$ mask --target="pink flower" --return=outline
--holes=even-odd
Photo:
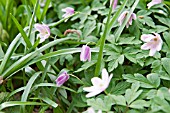
[[[91,50],[89,46],[85,45],[83,45],[82,48],[80,56],[80,60],[83,61],[87,61],[85,60],[91,61]]]
[[[105,68],[102,70],[102,79],[101,79],[97,77],[93,77],[91,80],[91,81],[93,85],[94,86],[88,87],[84,87],[83,90],[89,92],[86,96],[88,99],[88,97],[92,97],[102,92],[109,86],[110,80],[111,80],[113,75],[111,73],[110,78],[107,71]]]
[[[118,1],[119,0],[114,0],[114,2],[112,8],[112,9],[116,9],[116,8]],[[110,0],[110,7],[112,4],[113,0]]]
[[[37,31],[39,31],[38,37],[40,37],[40,43],[44,42],[50,35],[50,30],[48,26],[44,24],[35,24],[34,26]]]
[[[58,78],[56,80],[57,87],[59,87],[65,83],[69,78],[69,76],[65,70],[64,72],[60,74]]]
[[[61,17],[65,18],[69,18],[68,17],[74,14],[74,9],[70,7],[65,7],[67,8],[61,9],[63,10],[61,11],[66,13]]]
[[[157,52],[155,51],[160,51],[162,47],[163,42],[159,34],[155,33],[153,34],[155,35],[149,34],[144,34],[141,36],[141,40],[145,42],[147,42],[141,46],[141,49],[146,50],[150,49],[149,56],[155,56],[153,55]]]
[[[151,2],[147,4],[148,8],[148,9],[153,6],[157,4],[159,4],[163,1],[161,0],[152,0]]]
[[[118,21],[120,24],[121,26],[126,17],[129,12],[130,11],[125,11],[119,16]],[[133,19],[136,20],[136,14],[134,13],[133,12],[129,19],[126,25],[126,29],[127,28],[130,26],[128,25],[132,25],[132,21]]]

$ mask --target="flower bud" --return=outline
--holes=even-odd
[[[59,87],[65,83],[69,78],[69,76],[65,70],[64,72],[60,74],[58,78],[56,79],[56,83],[57,87]]]
[[[83,61],[87,61],[85,60],[91,61],[91,50],[89,46],[85,45],[83,45],[80,56],[80,60]]]

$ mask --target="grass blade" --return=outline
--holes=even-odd
[[[22,27],[17,20],[12,14],[10,14],[12,19],[16,25],[22,36],[23,37],[26,44],[29,49],[30,47],[31,49],[32,45],[30,41]]]
[[[8,101],[10,102],[5,102],[1,104],[0,105],[0,110],[2,110],[8,107],[16,106],[27,105],[47,105],[47,104],[36,102],[28,102],[14,101]]]
[[[42,16],[41,14],[40,22],[43,21],[44,17],[45,17],[47,11],[50,4],[50,1],[52,0],[47,0],[43,9]]]
[[[21,98],[21,102],[26,102],[29,94],[30,92],[30,90],[34,82],[41,72],[38,72],[34,74],[29,80],[26,86]],[[22,113],[25,113],[25,106],[21,106],[22,111],[21,109]]]

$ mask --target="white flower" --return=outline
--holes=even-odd
[[[38,37],[40,37],[40,43],[44,42],[46,38],[47,39],[50,35],[50,29],[47,25],[43,24],[38,24],[38,23],[34,25],[35,29],[38,31],[39,31]]]
[[[94,86],[88,87],[84,87],[83,90],[89,92],[86,96],[87,98],[90,97],[94,96],[104,91],[109,85],[111,79],[113,75],[111,73],[110,78],[107,71],[105,68],[102,70],[102,79],[101,79],[97,77],[93,77],[91,80],[91,81],[93,85]]]
[[[155,51],[160,51],[162,47],[163,42],[159,34],[155,33],[153,34],[155,35],[149,34],[144,34],[141,36],[141,40],[145,42],[147,42],[141,46],[141,49],[146,50],[150,49],[149,56],[155,56],[153,55],[157,52]]]
[[[91,107],[90,107],[84,112],[82,113],[96,113],[95,110]],[[102,111],[100,109],[97,113],[102,113]]]
[[[152,0],[151,2],[147,4],[148,8],[148,9],[153,6],[157,4],[159,4],[163,1],[161,0]]]

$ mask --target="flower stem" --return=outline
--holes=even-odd
[[[110,9],[106,24],[104,32],[102,36],[101,37],[100,48],[97,62],[95,70],[95,75],[96,77],[100,75],[99,74],[101,69],[101,64],[103,57],[103,51],[105,43],[105,40],[108,33],[108,27],[110,20],[112,9],[112,7],[110,7]]]

